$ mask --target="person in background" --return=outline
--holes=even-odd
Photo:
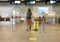
[[[38,20],[39,22],[39,26],[41,23],[41,19],[42,21],[41,16],[39,16]]]
[[[45,16],[43,16],[42,19],[43,23],[45,23]]]
[[[26,17],[27,28],[28,26],[27,31],[30,30],[31,30],[32,20],[32,14],[31,9],[28,9]]]

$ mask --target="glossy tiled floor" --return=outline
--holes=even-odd
[[[39,26],[38,31],[36,32],[36,31],[33,31],[33,25],[32,25],[32,31],[29,31],[27,32],[26,29],[28,28],[26,26],[25,24],[18,24],[14,26],[14,30],[15,30],[15,32],[12,31],[11,29],[12,29],[11,25],[7,26],[4,25],[4,26],[0,25],[0,42],[60,42],[60,24],[55,24],[55,25],[52,25],[52,24],[46,24],[44,25],[44,29],[43,29],[43,25],[42,24]],[[59,9],[60,8],[60,4],[55,6],[53,6],[54,9],[55,11],[55,13],[57,11],[57,13],[56,14],[60,14],[59,12],[60,10]],[[5,6],[5,7],[7,6],[7,7],[10,7],[10,4],[8,4],[7,3],[5,4],[5,3],[0,3],[0,6]],[[22,6],[22,9],[24,9],[24,7],[23,7],[24,5],[21,6],[21,5],[19,6],[20,8],[19,8],[19,11]],[[42,3],[40,4],[38,3],[38,6],[41,6],[41,5],[43,6]],[[13,8],[15,5],[11,6],[12,8],[11,10],[13,10]],[[4,8],[4,7],[1,7],[1,9]],[[29,39],[32,38],[32,40]],[[45,5],[44,3],[43,4]],[[14,8],[15,9],[16,7]],[[6,5],[6,6],[5,5]],[[58,7],[59,6],[59,7]],[[9,9],[10,9],[10,8]],[[57,9],[58,8],[58,9]],[[57,10],[56,9],[57,9]],[[8,11],[8,10],[7,11]],[[3,11],[2,11],[3,12]],[[5,12],[5,11],[4,11]],[[5,14],[5,13],[4,13]],[[59,15],[58,16],[59,16]],[[34,39],[33,39],[34,38]]]
[[[32,27],[32,31],[28,31],[27,33],[26,28],[27,28],[24,24],[20,24],[19,26],[19,24],[15,26],[16,28],[15,27],[15,32],[13,32],[9,29],[11,29],[11,26],[0,26],[0,42],[60,42],[60,24],[54,24],[56,25],[49,24],[45,24],[44,28],[44,32],[43,29],[43,25],[40,25],[39,28],[37,32],[35,31],[33,31],[33,24]],[[34,39],[30,40],[30,38],[35,38],[35,41]]]

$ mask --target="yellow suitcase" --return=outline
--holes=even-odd
[[[34,31],[38,31],[38,21],[34,21]]]

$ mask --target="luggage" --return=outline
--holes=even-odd
[[[34,21],[34,31],[38,31],[38,21]]]

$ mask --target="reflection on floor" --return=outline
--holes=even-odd
[[[14,26],[15,28],[15,32],[11,32],[10,28],[11,30],[11,26],[1,26],[0,24],[0,42],[60,42],[60,24],[50,25],[52,24],[45,24],[44,28],[44,32],[43,29],[43,25],[40,25],[38,31],[36,32],[37,31],[33,31],[33,24],[32,27],[32,31],[27,31],[29,32],[26,31],[27,27],[26,28],[25,24],[16,24],[18,25]]]

